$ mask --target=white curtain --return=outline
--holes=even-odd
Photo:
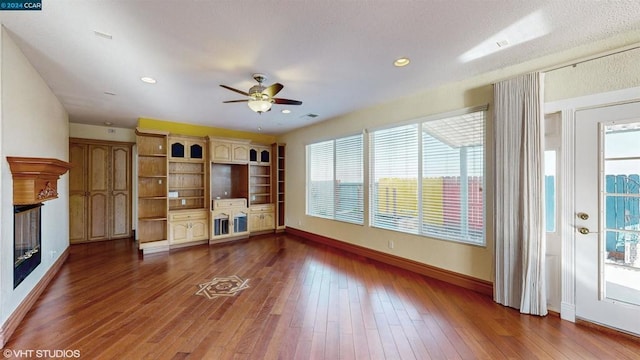
[[[542,108],[543,94],[543,74],[532,73],[494,84],[494,109],[496,189],[495,196],[495,267],[494,300],[501,304],[519,309],[524,314],[547,315],[545,271],[544,176],[544,118]]]

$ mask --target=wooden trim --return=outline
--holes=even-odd
[[[70,169],[71,165],[67,162],[61,160],[50,158],[24,157],[17,157],[7,156],[7,161],[9,162],[10,168],[14,177],[30,178],[32,177],[41,175],[54,176],[58,177],[65,173]]]
[[[452,284],[489,296],[493,296],[493,283],[447,270],[435,267],[397,256],[330,238],[290,227],[286,227],[285,232],[312,241],[342,250],[390,265],[407,270]]]
[[[131,147],[137,143],[134,142],[117,141],[105,140],[94,139],[82,138],[78,138],[70,137],[69,139],[69,143],[89,144],[110,145],[129,146]]]
[[[163,137],[169,136],[170,132],[163,130],[151,129],[136,127],[135,131],[136,135]]]
[[[7,160],[12,173],[13,185],[13,205],[22,205],[35,204],[58,198],[57,185],[59,177],[65,173],[71,168],[71,164],[61,160],[50,158],[22,157],[15,157],[7,156]]]
[[[7,319],[0,329],[0,347],[4,347],[5,344],[13,334],[25,316],[27,314],[51,281],[57,274],[69,256],[70,247],[67,247],[61,255],[41,279],[20,304]]]

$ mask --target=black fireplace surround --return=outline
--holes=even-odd
[[[40,203],[39,204],[14,206],[14,290],[41,262],[41,208],[44,204]]]

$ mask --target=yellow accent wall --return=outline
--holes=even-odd
[[[146,129],[167,131],[173,134],[196,136],[208,136],[223,137],[243,139],[248,139],[258,143],[271,144],[276,142],[276,137],[271,135],[262,134],[214,127],[203,126],[177,122],[147,118],[138,118],[138,128],[142,129]]]

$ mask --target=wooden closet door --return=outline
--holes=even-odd
[[[110,172],[109,168],[110,164],[109,158],[110,152],[110,147],[106,145],[89,145],[88,160],[89,160],[88,185],[88,208],[89,234],[88,241],[104,240],[109,238],[108,226],[109,222],[109,177]]]
[[[109,233],[111,238],[116,238],[129,237],[131,228],[130,183],[131,176],[130,172],[131,166],[131,148],[128,146],[111,146],[112,173],[110,211],[111,217]]]
[[[70,229],[69,233],[70,243],[76,243],[86,241],[87,237],[87,202],[88,198],[87,187],[87,179],[85,175],[87,168],[87,150],[88,146],[86,144],[70,143],[69,152],[69,160],[72,166],[69,172],[69,204],[70,214],[69,219],[70,225]]]

